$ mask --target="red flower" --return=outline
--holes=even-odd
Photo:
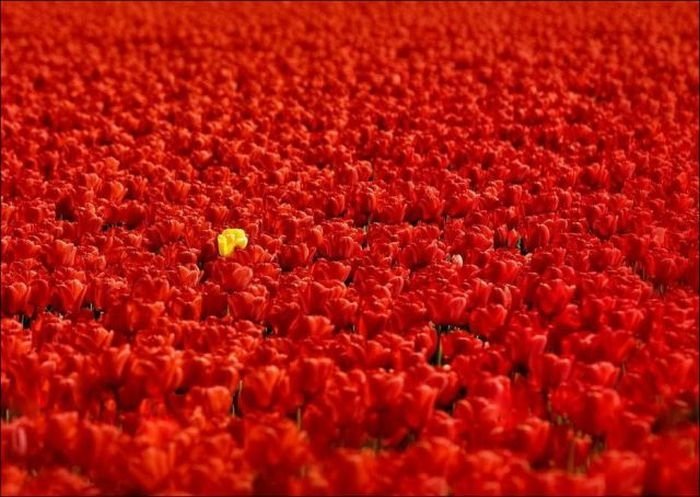
[[[312,276],[319,281],[334,280],[341,281],[345,281],[351,273],[352,267],[341,262],[337,261],[332,261],[318,260],[312,266]]]
[[[373,213],[373,218],[376,222],[390,224],[399,224],[405,219],[407,206],[404,200],[400,196],[396,195],[397,196],[383,196],[378,199],[376,210]]]
[[[285,271],[290,271],[295,267],[308,265],[316,250],[315,248],[309,248],[306,244],[302,243],[301,244],[287,245],[282,247],[278,255],[280,267]]]
[[[360,314],[357,326],[357,333],[364,337],[371,338],[383,330],[387,322],[389,317],[388,313],[382,312],[378,312],[370,310],[367,310],[360,313]]]
[[[73,266],[75,262],[77,251],[77,247],[71,243],[56,239],[46,250],[46,256],[48,265],[53,268],[68,267]]]
[[[444,251],[439,248],[438,243],[434,241],[432,242],[416,242],[409,244],[406,248],[402,250],[399,256],[399,259],[402,264],[412,269],[417,269],[428,265],[444,258]]]
[[[436,400],[439,392],[435,389],[427,385],[421,385],[413,392],[407,392],[404,396],[404,408],[406,415],[406,422],[409,428],[415,430],[419,430],[424,427],[432,415],[434,411]]]
[[[7,314],[16,314],[24,312],[26,308],[30,290],[28,286],[21,282],[15,282],[3,288],[3,295],[2,299],[3,303],[3,312]]]
[[[226,388],[222,386],[216,386],[205,388],[195,386],[190,391],[188,395],[191,401],[196,405],[200,405],[204,406],[205,414],[210,417],[217,416],[229,415],[230,413],[232,398],[231,392]]]
[[[309,316],[302,316],[290,329],[288,335],[290,338],[297,339],[302,339],[308,337],[316,339],[327,336],[332,334],[334,330],[334,326],[328,318],[324,316],[311,315]]]
[[[201,318],[203,305],[203,300],[202,296],[191,289],[184,288],[183,290],[175,293],[168,305],[168,309],[172,315],[178,318],[188,320],[193,320],[197,321]]]
[[[426,304],[429,316],[432,321],[439,325],[444,325],[459,326],[465,324],[467,316],[465,312],[467,301],[466,297],[457,295],[455,296],[448,296],[440,294],[436,294],[428,299]]]
[[[282,382],[284,378],[284,372],[274,365],[270,365],[245,375],[243,379],[243,385],[240,394],[240,399],[241,407],[244,413],[251,409],[258,409],[263,410],[271,407],[276,395],[280,390]]]
[[[238,292],[228,297],[228,304],[230,313],[239,319],[247,319],[253,321],[261,321],[264,315],[267,301],[264,295],[260,296],[249,292]]]
[[[516,426],[514,432],[514,439],[513,444],[515,449],[524,453],[529,461],[534,462],[539,460],[545,455],[549,439],[550,426],[548,422],[542,420],[536,417],[530,417],[523,423]]]
[[[485,308],[480,307],[472,311],[469,318],[469,326],[472,331],[487,338],[489,338],[505,324],[507,318],[508,312],[503,306],[491,304]]]
[[[543,389],[547,389],[556,387],[568,379],[572,368],[572,361],[566,358],[562,358],[550,353],[536,356],[532,359],[529,365],[535,377]]]
[[[373,493],[375,482],[376,467],[378,466],[378,461],[369,452],[352,452],[346,449],[339,451],[331,460],[327,461],[328,472],[331,483],[331,487],[335,493],[346,495],[351,495],[365,493]]]
[[[572,299],[574,292],[574,287],[568,285],[560,279],[556,279],[550,283],[540,283],[535,292],[535,300],[541,312],[548,317],[562,312],[566,306]]]
[[[334,371],[334,366],[331,360],[324,358],[319,359],[313,358],[302,358],[291,364],[289,368],[291,387],[292,391],[300,392],[307,397],[311,397],[323,391],[330,374]]]
[[[593,473],[602,473],[605,478],[606,488],[606,493],[618,495],[627,495],[641,493],[644,486],[646,463],[638,454],[628,452],[622,453],[615,451],[610,451],[595,460],[593,467]]]
[[[64,283],[57,285],[56,290],[56,297],[55,304],[57,308],[67,313],[76,313],[81,306],[86,293],[87,287],[82,283],[74,278]]]
[[[170,293],[170,285],[167,279],[163,278],[153,278],[149,275],[145,275],[132,283],[132,297],[149,301],[164,301],[168,300]]]
[[[250,283],[254,275],[253,271],[250,267],[242,266],[236,263],[222,260],[216,260],[212,266],[211,273],[213,281],[219,283],[225,291],[240,291],[245,289]]]

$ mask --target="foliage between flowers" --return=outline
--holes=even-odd
[[[334,4],[2,4],[2,494],[10,494],[534,494],[698,494],[698,4]],[[248,246],[219,257],[216,235],[230,227],[246,230]]]

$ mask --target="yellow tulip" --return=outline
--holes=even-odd
[[[244,230],[236,228],[231,229],[227,229],[217,236],[217,241],[219,254],[224,257],[228,257],[238,248],[245,249],[248,243],[248,239]]]

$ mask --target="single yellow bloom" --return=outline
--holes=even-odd
[[[227,229],[217,236],[217,241],[219,254],[224,257],[230,256],[235,250],[237,248],[243,249],[247,247],[248,239],[244,230],[236,228],[231,229]]]

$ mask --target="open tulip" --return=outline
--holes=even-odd
[[[247,247],[248,243],[248,239],[246,233],[241,229],[233,228],[231,229],[227,229],[217,236],[217,245],[219,253],[222,257],[228,257],[233,254],[236,249],[243,249]]]

